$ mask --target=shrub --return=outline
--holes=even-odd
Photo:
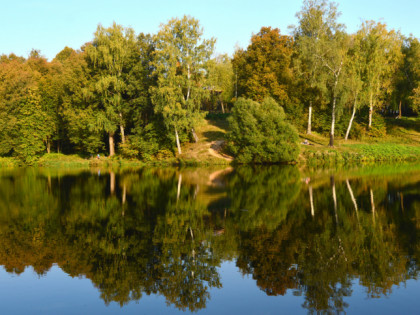
[[[232,116],[228,119],[231,131],[228,135],[229,144],[228,148],[235,157],[239,163],[275,163],[296,161],[299,154],[299,139],[296,129],[290,124],[285,121],[285,114],[282,107],[277,104],[273,99],[267,98],[260,104],[251,100],[240,98],[235,104],[232,111]]]
[[[139,155],[139,151],[131,144],[130,139],[128,136],[127,139],[125,143],[123,144],[122,142],[119,146],[119,152],[123,158],[130,159],[136,159]]]

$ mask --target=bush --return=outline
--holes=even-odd
[[[134,134],[129,137],[130,149],[131,153],[138,152],[137,157],[144,161],[149,161],[153,160],[156,155],[162,150],[171,151],[172,148],[175,141],[170,138],[165,133],[165,129],[161,121],[155,120],[143,127],[139,126],[134,130]]]
[[[139,155],[139,151],[131,144],[130,139],[128,136],[127,139],[125,143],[123,144],[122,142],[119,146],[119,152],[123,158],[130,159],[136,159]]]
[[[285,121],[285,115],[282,107],[277,104],[273,99],[267,98],[260,104],[251,100],[240,98],[235,104],[232,111],[232,116],[228,119],[231,131],[228,135],[229,144],[228,148],[239,163],[272,163],[291,162],[296,161],[299,154],[299,141],[298,134],[295,128]]]
[[[385,136],[386,134],[386,122],[383,116],[378,114],[374,116],[372,120],[372,125],[370,130],[368,130],[368,136],[373,137],[380,138]]]

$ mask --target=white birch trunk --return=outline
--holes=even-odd
[[[177,133],[177,128],[175,128],[176,142],[179,155],[180,154],[182,154],[181,148],[179,140],[178,131]]]
[[[345,139],[346,140],[348,140],[349,133],[351,129],[352,123],[354,119],[356,111],[356,100],[355,100],[353,108],[352,116],[351,116],[348,127],[346,132]]]
[[[312,101],[310,101],[309,108],[308,121],[307,134],[310,135],[311,133],[311,126],[312,110]]]
[[[332,147],[334,146],[334,140],[335,122],[335,112],[336,102],[336,98],[334,95],[333,99],[332,114],[332,121],[331,126],[330,139],[329,146]]]
[[[186,101],[188,101],[190,96],[190,75],[191,77],[190,72],[190,67],[189,63],[188,63],[187,68],[187,73],[188,85],[187,94]],[[187,51],[187,56],[188,58],[189,54]],[[190,61],[186,61],[188,62],[189,62]]]
[[[120,112],[119,114],[121,121],[120,125],[121,141],[123,145],[125,142],[125,134],[124,127],[122,123],[122,115]]]

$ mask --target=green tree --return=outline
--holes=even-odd
[[[0,128],[1,132],[0,143],[1,155],[12,155],[17,157],[24,162],[30,164],[34,162],[41,153],[45,152],[45,148],[49,149],[49,140],[56,132],[57,121],[55,97],[56,93],[51,83],[47,78],[53,76],[49,63],[43,58],[39,56],[38,52],[33,51],[29,59],[25,60],[17,58],[2,58],[0,65],[0,76],[4,80],[0,86],[0,115],[1,119]]]
[[[285,121],[285,116],[283,108],[276,103],[272,98],[266,98],[261,104],[248,99],[240,98],[235,104],[232,111],[232,115],[229,119],[230,131],[228,138],[230,141],[230,149],[239,163],[270,163],[291,162],[296,161],[299,153],[298,134],[294,127]]]
[[[360,37],[360,41],[362,57],[362,61],[365,65],[364,82],[364,89],[367,94],[369,106],[369,113],[368,128],[372,128],[372,120],[374,109],[380,106],[379,99],[391,88],[392,76],[397,69],[401,55],[401,41],[398,34],[394,30],[388,31],[385,24],[372,21],[364,21],[361,26],[360,30],[357,32],[357,36]]]
[[[55,58],[63,65],[63,69],[61,77],[62,81],[62,92],[60,110],[60,115],[63,121],[66,137],[72,146],[71,150],[75,149],[80,152],[94,154],[103,150],[105,146],[103,140],[102,132],[96,126],[97,121],[94,109],[91,104],[95,101],[95,97],[91,90],[92,78],[92,71],[88,66],[86,59],[85,52],[81,51],[75,51],[65,47]]]
[[[322,47],[319,40],[326,37],[330,30],[331,26],[335,21],[337,13],[335,8],[329,6],[327,1],[322,1],[308,0],[303,3],[302,10],[295,15],[299,21],[298,26],[292,26],[295,43],[295,55],[293,59],[294,69],[298,79],[302,81],[304,88],[303,98],[304,102],[308,104],[308,113],[307,134],[312,134],[312,123],[313,107],[317,102],[317,97],[321,94],[326,94],[326,88],[325,84],[326,76],[326,71],[319,57],[322,53]]]
[[[262,27],[260,31],[251,37],[251,43],[246,50],[240,50],[236,51],[233,59],[233,66],[236,72],[238,89],[240,96],[260,102],[267,97],[273,97],[277,102],[281,103],[289,99],[288,93],[293,77],[293,73],[291,67],[291,58],[293,50],[293,38],[285,35],[281,35],[279,29],[268,27]]]
[[[403,59],[400,67],[398,80],[396,84],[397,96],[399,100],[399,111],[401,116],[403,109],[406,113],[415,112],[419,113],[419,98],[420,76],[420,43],[418,38],[410,37],[404,39],[402,49]]]
[[[232,100],[234,91],[234,76],[232,64],[230,58],[226,55],[220,55],[212,59],[209,63],[208,75],[207,80],[207,85],[210,92],[214,97],[217,104],[220,103],[221,108],[223,113],[225,113],[225,106]]]
[[[318,68],[322,67],[325,72],[325,83],[328,88],[331,107],[331,113],[330,146],[334,146],[334,138],[337,106],[341,103],[336,102],[340,96],[342,85],[342,74],[345,63],[348,39],[343,25],[338,23],[337,19],[339,15],[336,5],[325,0],[310,0],[305,1],[301,12],[297,15],[300,20],[300,33],[302,33],[300,40],[303,47],[302,51],[305,56],[313,54],[303,60],[312,75],[319,75]],[[313,88],[319,80],[314,79]]]
[[[356,36],[352,36],[351,39],[350,48],[349,46],[347,61],[345,71],[345,85],[350,95],[349,96],[350,101],[352,101],[352,112],[351,116],[345,136],[345,140],[348,140],[349,135],[356,112],[356,111],[360,106],[360,99],[363,92],[363,83],[364,65],[360,50],[360,37]]]
[[[167,24],[161,25],[160,30],[155,38],[156,48],[154,55],[154,66],[157,79],[157,86],[151,88],[152,100],[156,113],[162,116],[169,137],[174,132],[179,155],[182,153],[178,134],[182,131],[192,131],[194,138],[198,140],[195,134],[194,128],[202,117],[199,111],[203,99],[208,98],[208,90],[204,89],[207,64],[212,54],[215,41],[214,39],[207,40],[201,39],[203,31],[196,19],[186,16],[181,19],[171,19]]]
[[[108,28],[99,25],[95,33],[95,37],[91,45],[88,45],[86,49],[86,55],[90,65],[95,69],[94,83],[92,87],[93,91],[98,95],[98,103],[95,111],[97,122],[97,128],[103,130],[108,134],[109,140],[109,152],[110,156],[115,155],[115,144],[114,135],[119,126],[121,137],[121,142],[125,144],[125,127],[127,123],[127,117],[131,111],[130,106],[130,102],[124,97],[127,92],[127,77],[125,74],[130,71],[131,61],[135,57],[136,47],[136,39],[133,29],[129,28],[124,28],[114,22],[112,26]]]

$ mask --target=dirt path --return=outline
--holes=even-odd
[[[210,154],[211,155],[217,158],[225,159],[225,160],[229,161],[233,161],[233,158],[226,155],[222,153],[220,153],[220,151],[225,141],[223,140],[215,140],[217,141],[212,141],[208,150]]]

